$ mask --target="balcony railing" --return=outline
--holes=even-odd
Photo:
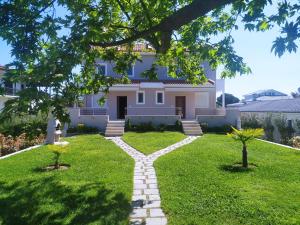
[[[142,115],[178,115],[182,115],[182,109],[179,107],[127,107],[126,109],[127,115],[133,116]]]
[[[107,113],[107,109],[105,108],[80,108],[79,113],[80,116],[84,116],[93,115],[91,116],[106,115]]]

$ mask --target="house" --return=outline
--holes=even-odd
[[[300,97],[295,99],[270,100],[268,101],[258,101],[243,105],[238,107],[242,118],[246,117],[255,116],[258,118],[262,119],[268,116],[272,116],[273,125],[275,126],[274,139],[278,142],[280,138],[278,130],[274,121],[278,117],[282,116],[287,120],[287,125],[291,127],[295,130],[296,134],[300,134]]]
[[[117,130],[117,126],[124,127],[124,120],[130,120],[132,124],[151,122],[154,124],[174,124],[178,121],[182,121],[184,129],[193,131],[185,133],[194,134],[198,134],[200,131],[199,122],[222,120],[225,124],[227,118],[225,108],[216,108],[216,92],[221,90],[224,94],[224,84],[219,89],[218,84],[225,83],[216,79],[216,71],[212,70],[206,61],[198,67],[203,66],[208,79],[207,83],[200,85],[193,85],[188,83],[183,79],[175,79],[169,76],[167,68],[162,67],[158,67],[158,80],[152,81],[141,76],[142,72],[150,68],[155,59],[155,53],[147,48],[147,46],[141,44],[135,46],[134,50],[141,53],[142,62],[137,61],[128,72],[128,76],[131,80],[131,84],[118,84],[114,85],[109,89],[109,93],[105,96],[106,100],[105,104],[101,107],[98,103],[99,98],[103,97],[103,93],[92,95],[88,95],[84,97],[84,108],[70,108],[71,126],[76,126],[79,122],[91,126],[96,126],[102,130]],[[117,77],[120,76],[113,71],[113,63],[98,60],[96,63],[97,71],[109,76]],[[232,123],[236,123],[234,118]]]
[[[258,101],[272,100],[289,99],[292,97],[287,95],[281,92],[277,91],[273,89],[268,89],[266,90],[259,90],[243,96],[245,98],[241,101],[245,102]]]
[[[5,67],[0,65],[0,87],[4,90],[4,94],[2,95],[0,95],[0,111],[2,110],[6,101],[13,98],[16,98],[17,96],[18,91],[19,91],[24,88],[25,88],[25,85],[20,83],[13,83],[6,81],[4,81],[3,76],[5,72]]]

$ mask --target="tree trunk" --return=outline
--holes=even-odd
[[[248,168],[248,159],[247,152],[247,148],[246,144],[243,144],[242,159],[243,163],[242,163],[244,168]]]

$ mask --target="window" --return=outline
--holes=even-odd
[[[156,104],[164,104],[164,92],[162,91],[157,91],[156,94]]]
[[[128,78],[129,77],[133,77],[134,75],[134,67],[132,64],[132,67],[131,65],[127,71]]]
[[[293,128],[292,124],[292,120],[288,120],[287,123],[288,121],[288,128],[291,129]]]
[[[138,91],[137,93],[136,100],[136,104],[145,104],[145,92],[143,91]]]
[[[107,75],[107,68],[106,64],[97,64],[96,67],[96,73],[100,75]]]

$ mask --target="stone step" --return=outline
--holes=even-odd
[[[203,135],[202,130],[198,122],[196,121],[182,121],[182,125],[184,133],[187,135]]]
[[[105,136],[107,137],[122,136],[124,133],[125,121],[108,121],[107,128],[106,126]]]

